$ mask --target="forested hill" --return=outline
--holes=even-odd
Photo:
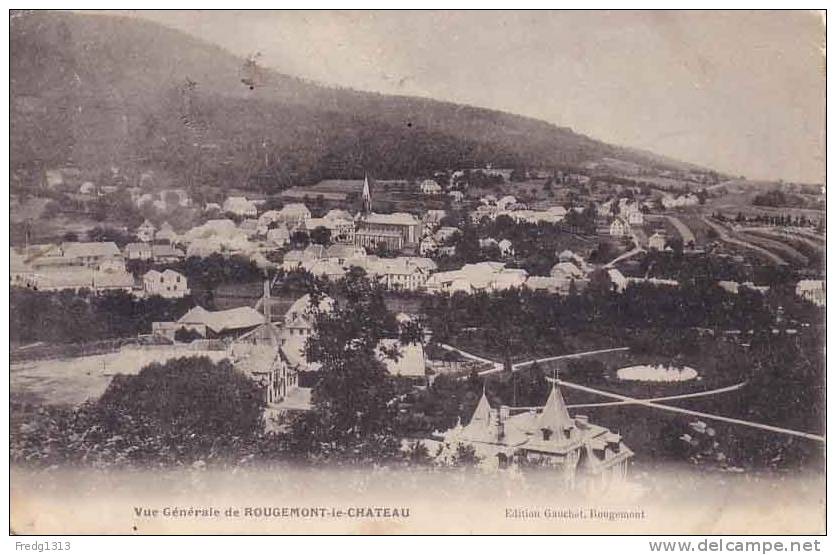
[[[381,177],[419,176],[437,168],[483,166],[558,166],[609,157],[651,166],[689,167],[680,163],[640,151],[612,146],[548,123],[506,113],[426,99],[355,91],[312,83],[248,63],[218,47],[157,24],[132,18],[51,12],[17,12],[10,17],[12,169],[33,168],[72,163],[82,166],[139,165],[172,171],[196,180],[240,185],[259,180],[278,185],[329,177],[357,177],[366,169]]]

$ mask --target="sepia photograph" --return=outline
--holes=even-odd
[[[9,10],[9,523],[11,535],[718,535],[826,534],[826,12],[805,10]]]

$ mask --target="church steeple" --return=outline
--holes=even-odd
[[[362,204],[361,213],[365,215],[372,212],[372,204],[368,174],[366,172],[365,176],[363,189],[362,196]]]

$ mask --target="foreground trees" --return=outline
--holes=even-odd
[[[316,314],[315,335],[308,343],[307,356],[310,361],[320,363],[319,378],[313,390],[313,410],[302,415],[294,422],[290,441],[293,451],[323,458],[336,458],[349,461],[380,460],[396,456],[400,447],[395,428],[395,382],[377,355],[381,339],[398,337],[398,325],[393,315],[386,310],[381,289],[366,279],[363,270],[353,269],[344,280],[341,287],[346,303]],[[396,348],[383,356],[394,359],[401,355]],[[312,306],[318,306],[319,293],[312,293]]]
[[[274,444],[264,434],[261,390],[248,377],[236,371],[227,360],[216,363],[205,357],[175,359],[163,364],[151,364],[135,375],[117,375],[99,400],[87,403],[75,409],[43,408],[34,411],[22,406],[15,407],[16,422],[12,426],[11,460],[15,462],[25,462],[45,466],[57,464],[82,464],[103,467],[114,465],[143,467],[152,466],[176,466],[222,462],[239,463],[242,458],[269,451]]]

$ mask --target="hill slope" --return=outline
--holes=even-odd
[[[12,168],[27,168],[71,162],[86,166],[123,165],[130,163],[177,172],[191,180],[242,185],[260,180],[267,187],[322,178],[359,176],[366,169],[381,177],[418,176],[441,167],[496,166],[549,166],[578,163],[609,157],[635,162],[647,166],[691,167],[647,153],[609,145],[545,122],[496,111],[419,98],[377,94],[324,86],[251,65],[219,48],[158,24],[136,19],[97,15],[40,12],[13,14],[10,23]]]

